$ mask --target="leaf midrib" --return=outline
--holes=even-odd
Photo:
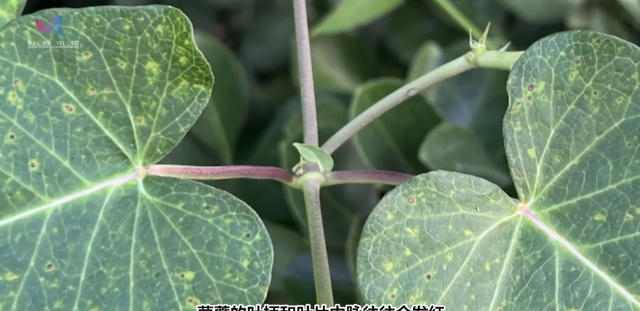
[[[24,218],[58,207],[75,200],[80,199],[107,188],[119,186],[131,181],[142,178],[137,170],[133,172],[129,172],[94,185],[92,187],[63,196],[37,207],[28,208],[30,210],[0,220],[0,228],[6,225],[9,225]]]
[[[568,251],[580,262],[606,282],[610,287],[616,291],[622,296],[631,304],[637,307],[640,307],[640,301],[634,297],[635,296],[613,279],[604,271],[600,269],[597,265],[593,263],[586,257],[572,244],[537,217],[529,209],[529,205],[523,213],[531,222],[534,225],[546,234],[551,239],[562,245]]]

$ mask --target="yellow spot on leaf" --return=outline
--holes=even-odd
[[[534,158],[536,158],[536,153],[534,148],[529,148],[527,151],[527,152],[529,156],[529,157]]]
[[[192,280],[194,277],[195,273],[192,271],[185,271],[180,274],[181,278],[187,280]]]
[[[485,263],[484,267],[486,271],[490,271],[491,270],[491,266],[489,262]]]
[[[387,272],[391,272],[393,269],[393,263],[388,261],[386,261],[383,266],[384,268]]]
[[[12,272],[8,272],[4,274],[2,280],[5,281],[14,281],[20,277]]]
[[[598,221],[602,221],[606,220],[606,215],[604,215],[599,213],[597,214],[593,217],[593,219]]]
[[[405,230],[410,236],[414,237],[414,238],[419,236],[419,230],[416,228],[406,228]]]
[[[393,220],[395,217],[394,213],[387,211],[386,214],[386,219],[389,220]]]
[[[464,235],[466,236],[470,236],[474,234],[473,233],[470,229],[465,229],[464,231]]]

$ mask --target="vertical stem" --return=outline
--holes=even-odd
[[[320,192],[320,182],[310,179],[304,183],[303,190],[306,209],[309,234],[311,245],[311,250],[313,266],[315,288],[316,290],[316,300],[317,304],[325,304],[332,307],[334,304],[329,263],[323,227],[323,222],[321,213]]]
[[[311,53],[306,4],[305,0],[294,0],[294,7],[298,62],[303,119],[304,143],[309,145],[318,146],[319,142],[316,109],[315,93],[311,57]]]
[[[320,182],[310,178],[303,182],[303,192],[307,217],[315,284],[317,304],[334,305],[330,271],[324,232],[320,201]],[[303,121],[304,144],[319,146],[315,96],[311,56],[311,51],[305,0],[294,0],[294,8],[298,61]]]

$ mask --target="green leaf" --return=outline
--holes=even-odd
[[[211,100],[191,130],[193,134],[209,148],[221,156],[223,164],[231,166],[237,140],[245,123],[249,107],[249,86],[247,77],[242,66],[237,60],[233,52],[214,37],[206,33],[196,30],[194,34],[198,47],[203,53],[216,75],[224,78],[219,80],[213,88]]]
[[[364,25],[368,24],[401,6],[405,0],[343,0],[340,4],[312,29],[312,36],[341,33],[349,31]]]
[[[358,285],[366,304],[381,304],[403,305],[425,304],[444,305],[447,309],[488,311],[501,310],[543,310],[545,307],[535,307],[502,305],[503,300],[511,301],[518,292],[505,296],[503,291],[516,279],[529,280],[529,274],[522,275],[509,267],[515,261],[523,263],[530,259],[532,264],[538,262],[539,253],[528,252],[524,249],[517,249],[515,253],[509,253],[513,236],[517,244],[521,231],[517,231],[523,220],[515,211],[515,203],[497,186],[481,178],[455,172],[434,171],[411,178],[387,193],[378,204],[365,223],[361,236],[357,258]],[[530,247],[540,240],[540,235],[532,231],[530,241],[524,240],[521,245]],[[530,268],[539,267],[544,261]],[[531,301],[524,300],[523,305]]]
[[[0,6],[0,28],[4,27],[8,23],[13,20],[19,17],[22,13],[26,4],[27,0],[4,0]],[[35,23],[30,26],[35,27]]]
[[[345,241],[349,233],[349,226],[353,218],[359,215],[365,215],[369,213],[377,201],[375,189],[372,185],[341,185],[321,189],[322,214],[327,246],[332,250],[344,251]],[[326,140],[346,124],[347,116],[345,105],[330,97],[325,97],[317,101],[318,128],[320,141]],[[302,117],[300,111],[296,116],[288,121],[283,129],[287,134],[280,143],[280,167],[290,168],[297,164],[300,158],[299,154],[292,144],[302,139]],[[302,191],[288,186],[282,185],[290,209],[301,229],[306,235],[308,231],[306,212]],[[332,154],[336,170],[345,170],[360,169],[365,166],[360,161],[352,145],[348,143]]]
[[[411,174],[425,172],[425,168],[417,159],[419,147],[426,134],[433,128],[441,122],[441,116],[420,96],[414,96],[387,112],[357,133],[354,137],[354,143],[361,157],[373,168],[382,170],[399,171]],[[383,98],[404,85],[402,80],[394,78],[379,78],[370,81],[358,87],[352,101],[349,114],[351,120]]]
[[[312,38],[310,43],[313,69],[314,87],[316,91],[332,91],[353,92],[358,85],[370,78],[375,76],[375,69],[377,65],[377,59],[372,53],[372,49],[362,40],[357,38],[345,36],[333,36],[329,37],[320,37]],[[292,57],[291,76],[292,81],[295,86],[299,87],[299,68],[297,62],[297,48],[293,39],[291,53]]]
[[[553,34],[534,43],[514,65],[508,80],[509,107],[504,119],[504,134],[509,164],[518,194],[518,200],[511,199],[497,186],[482,179],[457,173],[437,171],[416,177],[397,187],[381,201],[365,224],[358,255],[359,281],[367,303],[391,303],[395,304],[424,303],[442,304],[453,310],[602,310],[640,310],[640,277],[634,262],[640,258],[638,222],[640,218],[640,163],[638,122],[640,118],[640,100],[636,92],[640,73],[640,48],[616,37],[590,31],[578,30]]]
[[[74,10],[62,9],[43,10],[10,22],[0,32],[2,43],[0,69],[3,73],[0,88],[5,94],[0,102],[0,131],[4,137],[0,143],[0,277],[0,304],[5,310],[44,309],[77,310],[94,309],[111,310],[190,309],[197,303],[255,304],[263,302],[269,285],[274,250],[264,225],[250,207],[224,191],[192,181],[144,175],[144,168],[159,161],[169,153],[187,133],[209,101],[213,80],[210,67],[194,42],[191,23],[181,11],[167,6],[130,7],[113,6]],[[79,49],[33,49],[22,43],[32,40],[53,39],[56,35],[39,32],[34,26],[36,19],[48,20],[58,15],[62,15],[66,35],[79,41]]]
[[[328,173],[332,170],[334,165],[334,161],[332,157],[325,151],[319,147],[310,145],[297,143],[291,144],[297,149],[301,156],[305,161],[315,163],[319,165],[319,169],[321,172]]]
[[[418,157],[426,166],[433,170],[442,170],[455,171],[481,177],[493,182],[501,186],[507,186],[511,184],[511,179],[508,172],[501,169],[492,162],[479,138],[472,132],[466,128],[450,123],[445,122],[440,124],[430,132],[421,144]]]

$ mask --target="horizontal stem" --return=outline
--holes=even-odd
[[[290,186],[293,182],[293,175],[281,168],[276,167],[256,166],[194,166],[172,165],[152,165],[147,170],[147,175],[151,175],[198,180],[214,180],[237,179],[245,178],[248,179],[267,179],[279,181]]]
[[[328,174],[324,186],[329,186],[343,184],[383,184],[397,186],[413,176],[409,174],[389,171],[377,170],[353,170],[351,171],[335,171]]]

